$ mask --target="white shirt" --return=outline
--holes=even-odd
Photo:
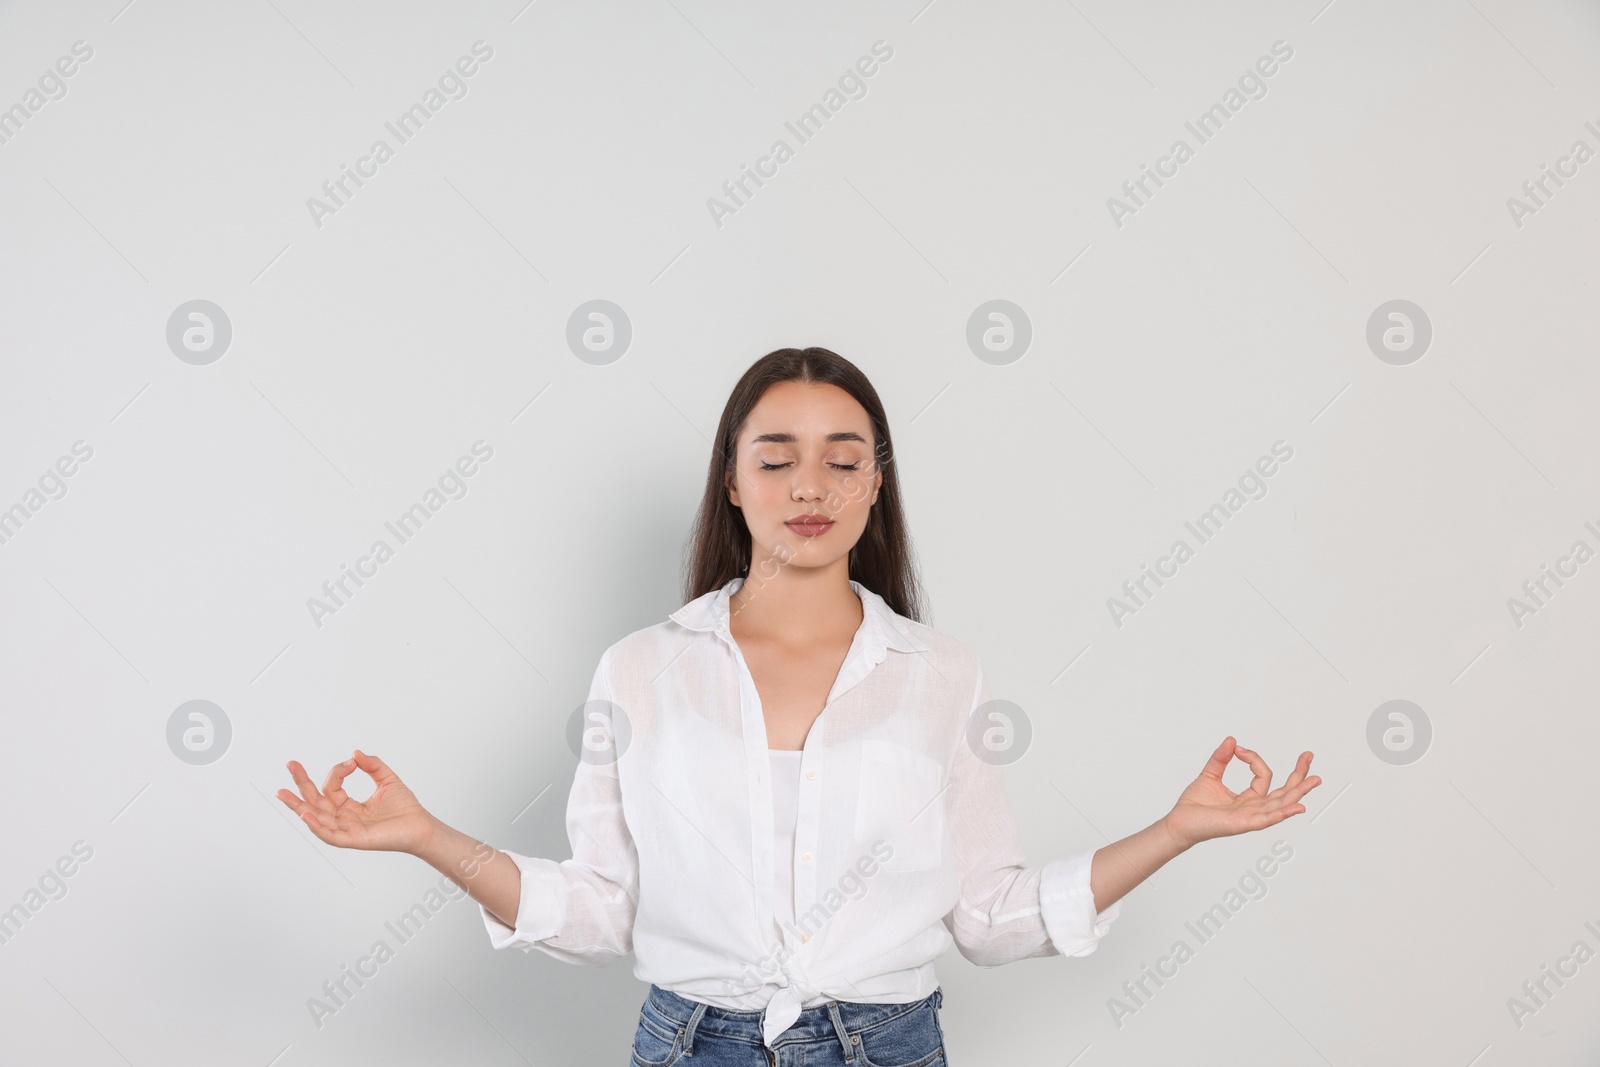
[[[966,741],[974,711],[991,698],[978,658],[958,640],[894,612],[879,596],[852,580],[864,617],[801,754],[794,855],[793,926],[777,921],[777,835],[767,734],[758,694],[729,626],[729,597],[743,582],[739,577],[607,648],[592,679],[587,716],[612,730],[614,750],[578,762],[565,820],[573,857],[561,862],[506,852],[523,872],[515,929],[479,907],[493,947],[540,951],[568,962],[603,966],[632,950],[636,978],[702,1002],[739,1010],[765,1010],[764,1039],[768,1048],[806,1006],[829,999],[906,1004],[930,995],[938,984],[933,961],[953,944],[970,961],[987,967],[1035,956],[1091,954],[1120,911],[1120,900],[1096,915],[1090,884],[1091,851],[1027,867],[999,765],[980,759]]]
[[[794,899],[794,874],[801,774],[802,751],[768,749],[773,768],[773,795],[775,834],[775,882],[774,895],[775,917],[779,924],[795,924]]]

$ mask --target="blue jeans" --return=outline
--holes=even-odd
[[[762,1040],[762,1010],[739,1011],[717,1008],[652,985],[641,1010],[630,1062],[633,1067],[948,1067],[938,1009],[942,1002],[942,988],[920,1001],[881,1005],[836,1000],[804,1010],[768,1051]]]

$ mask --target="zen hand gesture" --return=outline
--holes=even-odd
[[[1312,758],[1312,752],[1304,752],[1283,786],[1268,792],[1273,777],[1270,768],[1256,752],[1236,745],[1235,739],[1229,735],[1214,752],[1198,778],[1184,790],[1171,812],[1164,819],[1170,832],[1184,848],[1211,838],[1235,835],[1264,828],[1307,810],[1297,801],[1323,781],[1318,777],[1306,777]],[[1237,795],[1223,784],[1222,775],[1235,755],[1250,766],[1255,776],[1247,789]]]
[[[298,798],[289,789],[280,789],[276,796],[301,817],[319,839],[333,846],[369,850],[385,850],[416,853],[430,837],[435,822],[397,775],[382,761],[357,749],[352,758],[333,766],[320,793],[297,760],[286,764],[301,794]],[[351,799],[341,786],[346,776],[358,767],[372,778],[377,786],[365,802]]]

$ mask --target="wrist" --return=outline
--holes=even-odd
[[[1170,811],[1158,824],[1170,856],[1174,857],[1186,851],[1198,842],[1187,837],[1176,829],[1172,822],[1172,815]]]
[[[422,831],[418,838],[406,851],[431,865],[435,865],[434,858],[437,854],[439,844],[444,835],[445,826],[430,813],[425,813]]]

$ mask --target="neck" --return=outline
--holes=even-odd
[[[758,569],[730,599],[730,625],[747,633],[778,633],[799,640],[835,634],[842,630],[853,632],[862,622],[864,607],[849,583],[847,557],[822,567],[805,568],[792,566],[781,567],[773,577],[763,577]]]

